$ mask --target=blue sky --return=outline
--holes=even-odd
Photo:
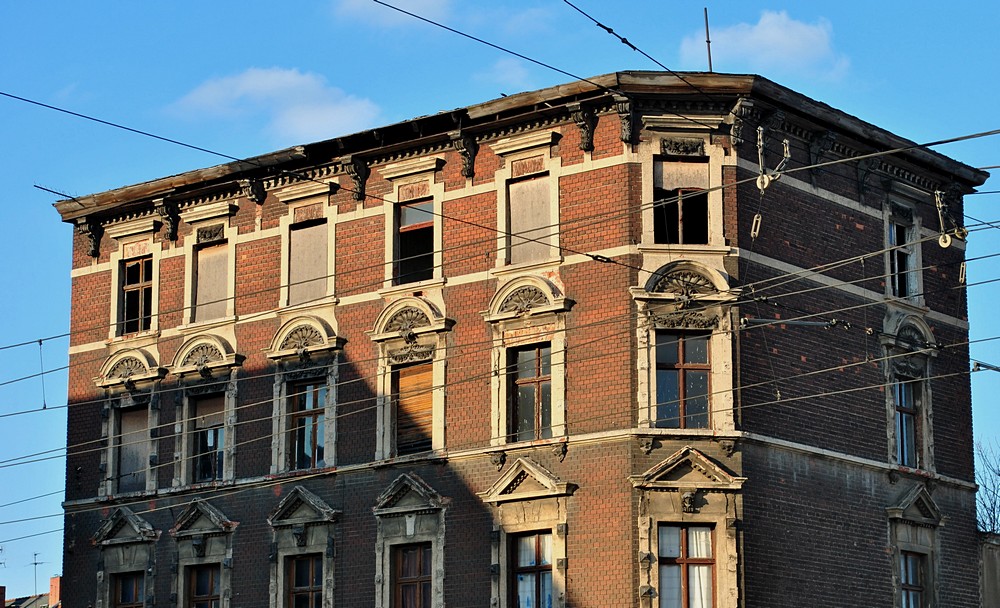
[[[176,0],[171,3],[30,1],[0,3],[0,90],[239,157],[243,157],[569,81],[568,77],[412,19],[368,0],[280,3]],[[29,341],[31,346],[0,351],[0,563],[0,580],[10,598],[34,593],[33,566],[37,552],[39,590],[47,589],[48,576],[61,572],[61,534],[44,532],[61,528],[60,505],[64,463],[57,458],[13,466],[12,460],[31,454],[54,456],[65,442],[65,374],[58,372],[19,382],[8,381],[66,364],[67,339],[35,341],[68,331],[71,230],[50,206],[58,197],[32,187],[38,185],[77,196],[224,162],[220,158],[0,97],[0,261],[0,346]],[[945,3],[916,1],[793,3],[577,0],[576,4],[673,70],[706,70],[703,7],[709,7],[715,71],[759,74],[914,141],[926,142],[1000,128],[994,109],[1000,88],[996,78],[1000,3],[981,1]],[[400,6],[582,77],[622,70],[658,68],[598,28],[562,1],[460,2],[456,0],[397,0]],[[1000,413],[990,396],[1000,392],[1000,373],[973,373],[975,428],[977,439],[1000,441]],[[1000,296],[1000,283],[968,288],[973,340],[1000,336],[1000,320],[992,313]],[[936,148],[974,167],[1000,165],[1000,139],[993,137]],[[968,196],[967,214],[981,220],[1000,221],[999,194]],[[1000,232],[985,229],[970,236],[969,257],[1000,252]],[[969,283],[1000,278],[995,259],[969,264]],[[999,341],[974,345],[973,357],[1000,365]],[[43,406],[43,389],[48,411],[9,416]],[[993,178],[981,190],[1000,190],[1000,180]]]

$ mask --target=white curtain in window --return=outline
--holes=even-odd
[[[689,608],[712,608],[712,567],[708,565],[689,565],[688,573]]]

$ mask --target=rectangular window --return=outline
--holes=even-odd
[[[678,331],[656,330],[655,373],[656,395],[654,427],[662,428],[709,428],[709,342],[710,334]]]
[[[510,596],[516,600],[512,605],[519,608],[549,607],[553,605],[552,590],[552,539],[550,533],[533,533],[513,537],[510,550],[511,561],[510,576]]]
[[[553,256],[552,243],[552,235],[555,229],[552,225],[549,175],[539,175],[530,178],[509,182],[508,187],[508,211],[510,239],[508,262],[514,264],[547,260]]]
[[[433,394],[433,362],[425,362],[411,365],[394,367],[392,371],[392,388],[395,404],[396,454],[403,455],[427,451],[432,449]]]
[[[713,552],[713,529],[708,526],[690,526],[660,525],[658,531],[659,599],[659,608],[713,608],[714,575],[715,563]]]
[[[707,157],[695,156],[689,158],[654,161],[653,196],[653,243],[658,244],[707,244],[709,240],[708,204],[709,166]]]
[[[149,330],[151,325],[153,280],[153,260],[149,256],[122,262],[122,282],[120,308],[120,333],[124,335]]]
[[[918,428],[918,416],[920,384],[918,380],[898,378],[893,387],[893,393],[895,404],[896,460],[899,465],[915,468],[919,465],[917,436]]]
[[[219,608],[221,595],[219,587],[220,573],[220,565],[199,565],[188,568],[187,608]]]
[[[324,466],[324,417],[327,387],[325,381],[313,380],[289,385],[288,391],[290,442],[290,468],[295,469],[317,468]]]
[[[654,189],[654,244],[708,244],[708,195],[706,191],[685,189],[669,190]]]
[[[144,572],[131,572],[116,574],[113,578],[113,595],[112,602],[113,608],[142,608],[144,604]]]
[[[508,391],[508,436],[510,440],[520,441],[552,437],[551,350],[549,342],[522,347],[513,348],[508,351],[507,371]]]
[[[396,546],[392,549],[393,555],[393,608],[430,608],[432,604],[432,548],[430,543],[422,543]]]
[[[900,552],[900,575],[902,608],[924,608],[923,598],[924,594],[924,557],[921,553]]]
[[[289,558],[287,563],[288,577],[288,601],[287,608],[322,608],[322,597],[323,567],[321,555],[306,555]]]
[[[120,433],[116,447],[117,467],[117,492],[125,492],[144,491],[146,487],[146,473],[149,451],[148,412],[145,408],[119,410]]]
[[[909,229],[906,225],[891,221],[889,226],[890,266],[889,278],[891,295],[901,298],[909,297],[914,294],[910,288],[911,258],[911,247],[908,242]]]
[[[396,285],[425,280],[433,277],[434,265],[434,229],[433,200],[396,205],[397,221],[396,256],[394,266],[394,276]]]
[[[225,398],[223,394],[200,398],[194,401],[191,442],[192,480],[196,483],[201,483],[221,480],[223,476]]]
[[[328,235],[327,222],[323,221],[302,223],[291,226],[289,236],[289,252],[288,305],[294,305],[313,301],[323,298],[327,292],[328,258]]]
[[[196,250],[197,263],[195,281],[195,321],[202,321],[220,318],[224,317],[227,309],[228,287],[228,247],[225,241],[201,246]]]

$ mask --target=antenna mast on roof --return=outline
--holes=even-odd
[[[709,32],[708,10],[706,6],[704,9],[704,15],[706,35],[706,39],[708,62],[708,72],[711,73],[713,72],[712,60],[711,51],[711,44]]]

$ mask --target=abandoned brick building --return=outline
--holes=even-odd
[[[64,566],[66,608],[170,608],[712,607],[971,606],[979,602],[961,199],[988,175],[757,76],[622,72],[511,97],[58,203],[63,220],[75,224]]]

